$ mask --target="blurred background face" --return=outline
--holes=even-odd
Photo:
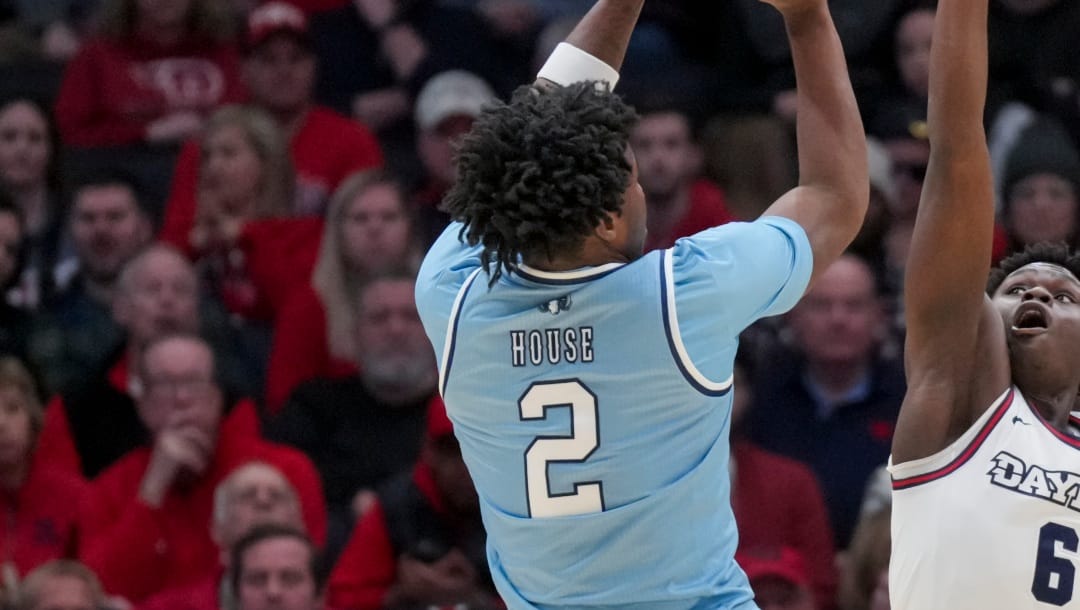
[[[254,103],[273,112],[288,112],[298,110],[310,102],[315,81],[316,63],[314,54],[291,35],[283,33],[272,36],[253,50],[244,65],[244,73],[249,92]]]
[[[144,345],[153,339],[168,333],[184,332],[193,333],[197,331],[199,323],[197,305],[197,279],[189,264],[177,253],[166,250],[151,250],[135,260],[128,285],[122,286],[115,306],[116,320],[129,332],[129,339],[139,345]]]
[[[243,536],[259,525],[276,524],[303,530],[300,507],[293,487],[281,473],[269,465],[256,463],[243,466],[228,477],[226,484],[226,507],[222,522],[217,524],[216,539],[223,550],[229,549]]]
[[[134,193],[126,185],[116,184],[85,187],[76,195],[71,220],[72,241],[80,261],[81,270],[93,279],[104,282],[110,282],[116,278],[126,263],[149,241],[151,229],[148,222],[140,211]]]
[[[49,161],[52,154],[47,121],[37,108],[31,104],[23,102],[16,102],[0,109],[0,181],[10,188],[17,190],[38,186],[44,184]]]
[[[894,217],[901,219],[913,219],[918,208],[930,154],[930,150],[928,142],[911,138],[889,140],[884,144],[893,162],[893,179],[896,190],[896,194],[891,211]]]
[[[0,387],[0,467],[5,469],[18,466],[27,463],[33,441],[33,435],[29,410],[30,406],[24,393],[16,387]]]
[[[136,22],[158,27],[175,27],[186,23],[195,0],[134,0],[137,18]]]
[[[934,20],[934,11],[921,9],[909,13],[902,18],[896,31],[897,65],[903,83],[907,90],[916,95],[924,98],[928,95],[929,77],[929,57]]]
[[[251,547],[242,555],[237,595],[239,610],[314,610],[322,605],[310,567],[311,563],[310,549],[301,541],[291,537],[265,539]]]
[[[789,315],[789,324],[799,348],[811,363],[843,365],[855,364],[870,359],[883,327],[884,317],[881,304],[876,294],[873,275],[866,265],[850,256],[844,256],[830,266],[801,301]]]
[[[452,185],[456,178],[456,170],[454,162],[454,147],[457,141],[470,130],[474,122],[474,117],[463,115],[446,118],[433,129],[428,131],[422,131],[418,137],[418,151],[419,157],[430,179],[436,183],[445,186]]]
[[[684,186],[697,169],[698,156],[689,125],[685,118],[676,113],[661,113],[644,116],[632,132],[630,141],[638,166],[639,180],[648,203],[668,201]]]
[[[23,233],[18,220],[15,215],[10,213],[0,212],[0,286],[7,286],[13,279],[18,261],[19,252],[22,246],[23,238]]]
[[[54,576],[44,583],[36,593],[34,601],[30,606],[30,610],[99,610],[95,601],[91,588],[81,579],[71,576]]]
[[[263,162],[247,133],[238,125],[226,125],[206,135],[203,147],[202,167],[199,176],[202,194],[219,206],[219,211],[231,216],[248,217],[254,214],[254,203],[258,198],[263,178]]]
[[[1078,196],[1071,182],[1054,174],[1042,173],[1029,176],[1016,183],[1011,190],[1007,222],[1009,230],[1015,240],[1021,244],[1031,244],[1043,241],[1070,241],[1077,233]]]
[[[346,208],[341,227],[341,241],[346,265],[352,269],[376,272],[401,264],[407,255],[409,246],[410,228],[401,193],[393,184],[374,184],[363,190]]]
[[[437,376],[433,353],[426,337],[414,300],[414,283],[406,280],[387,279],[376,281],[365,289],[361,299],[357,322],[357,337],[362,377],[372,388],[392,388],[406,390],[415,395],[423,395],[433,390]],[[412,397],[401,396],[402,401]]]
[[[194,427],[212,437],[216,434],[222,411],[221,395],[214,380],[213,356],[206,344],[187,338],[175,338],[155,344],[143,356],[142,376],[143,394],[138,403],[139,413],[148,429],[155,435],[170,427]]]

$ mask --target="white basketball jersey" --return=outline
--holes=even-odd
[[[1017,388],[1010,389],[960,438],[937,455],[889,467],[893,479],[892,552],[890,567],[890,594],[892,610],[1014,610],[1080,607],[1080,497],[1080,439],[1072,438],[1051,427],[1026,401]]]

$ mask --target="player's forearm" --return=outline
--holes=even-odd
[[[988,0],[947,0],[939,3],[936,14],[930,61],[928,128],[935,154],[947,154],[953,151],[965,156],[971,146],[985,146],[985,134],[982,121],[986,98],[988,63],[987,18]],[[980,117],[977,122],[971,117]]]
[[[836,204],[835,220],[851,228],[851,238],[862,223],[869,195],[866,143],[864,130],[849,77],[840,40],[826,4],[822,3],[785,16],[797,81],[797,126],[800,185],[830,191]]]
[[[591,10],[585,15],[565,41],[599,59],[616,70],[621,69],[632,32],[642,10],[644,0],[598,0]]]

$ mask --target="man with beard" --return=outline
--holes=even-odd
[[[671,247],[676,240],[709,228],[725,224],[734,220],[726,205],[723,193],[717,185],[699,175],[701,163],[701,152],[696,143],[689,117],[676,109],[658,109],[644,114],[631,132],[630,143],[638,162],[639,182],[644,190],[647,207],[647,228],[646,251]]]
[[[68,225],[77,261],[77,268],[65,287],[46,307],[32,335],[31,357],[44,376],[47,387],[54,392],[65,389],[82,374],[98,366],[108,355],[109,350],[122,340],[123,332],[110,313],[121,269],[151,240],[152,230],[149,219],[140,205],[137,188],[130,177],[117,172],[103,172],[86,180],[75,190]]]
[[[279,415],[266,427],[267,438],[295,446],[311,457],[323,479],[329,515],[328,556],[332,559],[344,544],[356,515],[370,503],[373,489],[419,457],[429,402],[435,398],[437,375],[435,362],[417,312],[414,296],[414,277],[406,274],[388,274],[371,280],[359,296],[357,334],[359,375],[342,379],[316,379],[299,386]]]

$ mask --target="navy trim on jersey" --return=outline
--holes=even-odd
[[[701,373],[695,370],[693,372],[688,368],[693,366],[688,354],[684,354],[677,344],[672,327],[672,321],[674,309],[674,293],[673,289],[669,298],[669,281],[673,281],[668,275],[667,269],[671,251],[666,249],[661,253],[660,262],[660,284],[663,325],[670,352],[678,368],[689,384],[699,392],[707,396],[714,397],[725,396],[732,388],[732,378],[722,383],[714,383],[715,387],[711,388],[699,381],[698,377],[708,382]]]
[[[913,488],[939,479],[957,470],[971,459],[984,442],[994,428],[1002,419],[1014,400],[1015,388],[1010,388],[1005,398],[971,443],[950,463],[934,471],[902,479],[893,479],[892,484],[893,491]]]
[[[444,362],[442,368],[439,389],[441,396],[445,396],[446,388],[448,384],[450,371],[452,366],[458,328],[461,316],[461,311],[466,295],[482,269],[477,269],[467,279],[456,299],[451,313],[452,317],[449,326],[443,358]]]
[[[584,268],[579,270],[563,272],[547,272],[520,265],[515,269],[515,273],[525,279],[538,283],[550,285],[570,285],[582,283],[599,279],[617,271],[626,265],[623,263],[610,263],[598,267]]]

